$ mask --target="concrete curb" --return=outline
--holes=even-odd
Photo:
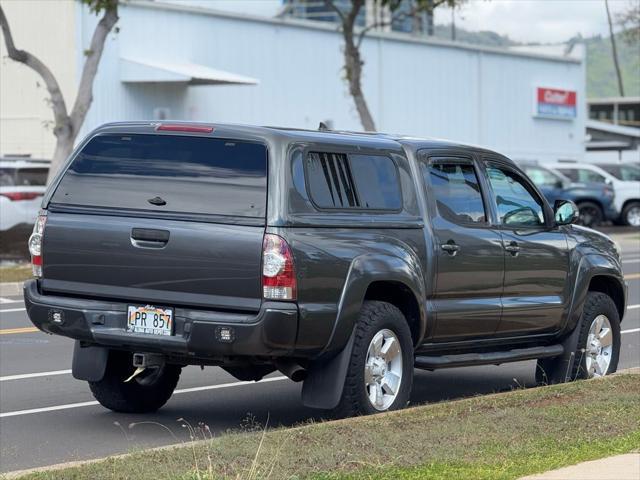
[[[5,283],[0,283],[0,296],[10,296],[21,295],[23,290],[23,282],[7,282]]]
[[[584,462],[574,465],[538,474],[523,477],[519,480],[591,480],[595,479],[602,480],[637,480],[640,476],[640,453],[631,453],[629,454],[619,455],[591,461]]]

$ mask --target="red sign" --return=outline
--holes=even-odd
[[[576,118],[576,114],[577,96],[575,91],[541,87],[537,87],[536,104],[536,111],[537,115],[546,117],[566,119]]]

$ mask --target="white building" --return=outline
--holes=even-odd
[[[212,122],[232,122],[316,128],[320,121],[329,121],[335,129],[361,130],[360,122],[342,76],[342,40],[332,24],[210,10],[215,2],[131,0],[120,5],[119,31],[109,36],[94,88],[94,101],[83,128],[83,134],[108,121],[168,118]],[[387,32],[370,34],[363,43],[364,91],[379,131],[443,138],[487,146],[517,159],[541,160],[582,159],[585,151],[585,65],[582,57],[493,49]],[[69,105],[81,71],[84,49],[89,43],[97,18],[77,2],[63,1],[64,8],[52,9],[47,0],[48,14],[26,2],[3,2],[18,47],[30,49],[51,66],[60,80]],[[52,155],[54,135],[42,125],[52,117],[45,104],[46,92],[36,74],[9,60],[3,60],[0,81],[0,154]]]

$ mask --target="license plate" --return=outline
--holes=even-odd
[[[155,335],[172,335],[173,319],[173,310],[169,308],[164,308],[148,305],[144,306],[128,306],[127,327],[127,331],[133,333],[139,333]]]

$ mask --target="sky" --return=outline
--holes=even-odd
[[[468,0],[463,6],[455,11],[456,25],[472,31],[489,30],[508,36],[514,40],[525,43],[530,42],[553,43],[566,41],[579,33],[586,37],[595,34],[608,35],[608,27],[604,0]],[[273,16],[282,8],[283,0],[160,0],[176,3],[188,3],[216,9],[233,11],[258,15]],[[608,0],[613,15],[628,8],[632,3],[640,0]],[[451,24],[451,10],[445,7],[441,7],[436,10],[436,23]]]
[[[469,30],[492,30],[521,42],[531,42],[552,43],[565,41],[579,33],[586,37],[596,34],[608,35],[608,26],[604,0],[470,0],[455,12],[456,25]],[[626,9],[635,2],[640,0],[609,0],[610,9],[613,15]],[[436,23],[451,24],[451,9],[441,8],[436,13]]]

